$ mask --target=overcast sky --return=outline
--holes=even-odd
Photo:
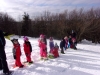
[[[12,17],[16,19],[20,19],[24,13],[25,12],[29,13],[28,14],[32,16],[32,15],[37,16],[41,13],[43,13],[45,11],[56,12],[58,13],[63,11],[67,9],[70,10],[77,8],[77,9],[81,8],[88,9],[94,7],[92,8],[96,8],[100,7],[100,0],[0,0],[0,12],[5,12],[12,16]]]

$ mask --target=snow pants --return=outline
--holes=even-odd
[[[62,46],[61,49],[61,53],[64,53],[64,50]]]
[[[19,67],[22,66],[21,60],[20,59],[20,55],[16,55],[15,64],[15,65]]]
[[[32,61],[31,58],[31,53],[26,53],[26,56],[27,62],[31,62]]]
[[[43,57],[47,57],[47,53],[46,50],[42,49],[40,49],[40,56]]]

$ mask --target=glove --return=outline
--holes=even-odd
[[[14,59],[16,59],[16,55],[13,55]]]

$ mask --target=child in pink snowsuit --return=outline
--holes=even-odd
[[[46,49],[46,45],[43,39],[43,38],[44,37],[40,38],[38,42],[39,42],[40,52],[41,59],[47,59],[47,54]]]
[[[65,41],[65,51],[67,49],[68,43],[68,37],[66,36],[64,37]]]

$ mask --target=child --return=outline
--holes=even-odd
[[[77,44],[76,38],[76,34],[74,30],[72,30],[71,36],[73,44],[73,48],[77,50],[76,46]]]
[[[49,45],[50,49],[49,53],[51,53],[54,47],[53,37],[50,37]]]
[[[68,42],[69,42],[68,46],[69,48],[73,48],[73,44],[71,35],[69,35]]]
[[[68,47],[67,48],[68,45],[68,37],[66,35],[64,39],[65,39],[65,51]]]
[[[72,38],[73,46],[74,49],[77,50],[76,45],[76,39],[74,38]]]
[[[40,39],[38,40],[40,49],[40,53],[41,59],[47,60],[49,58],[47,58],[46,45],[44,41],[44,39],[43,35],[40,35]]]
[[[46,45],[46,51],[48,54],[47,49],[47,39],[45,34],[44,36],[44,41]]]
[[[60,43],[60,47],[62,55],[63,54],[65,54],[63,49],[65,46],[65,39],[63,37]]]
[[[27,62],[31,64],[32,63],[34,62],[31,60],[31,56],[32,48],[31,43],[29,41],[28,37],[25,36],[24,39],[24,43],[23,47],[24,45],[24,50],[26,57]]]
[[[13,54],[15,61],[15,65],[19,67],[20,68],[22,68],[24,65],[23,66],[20,60],[21,52],[20,45],[18,41],[18,39],[13,39],[11,40],[13,44]]]
[[[59,53],[58,52],[59,46],[57,44],[56,42],[53,50],[54,59],[55,58],[59,57]]]

